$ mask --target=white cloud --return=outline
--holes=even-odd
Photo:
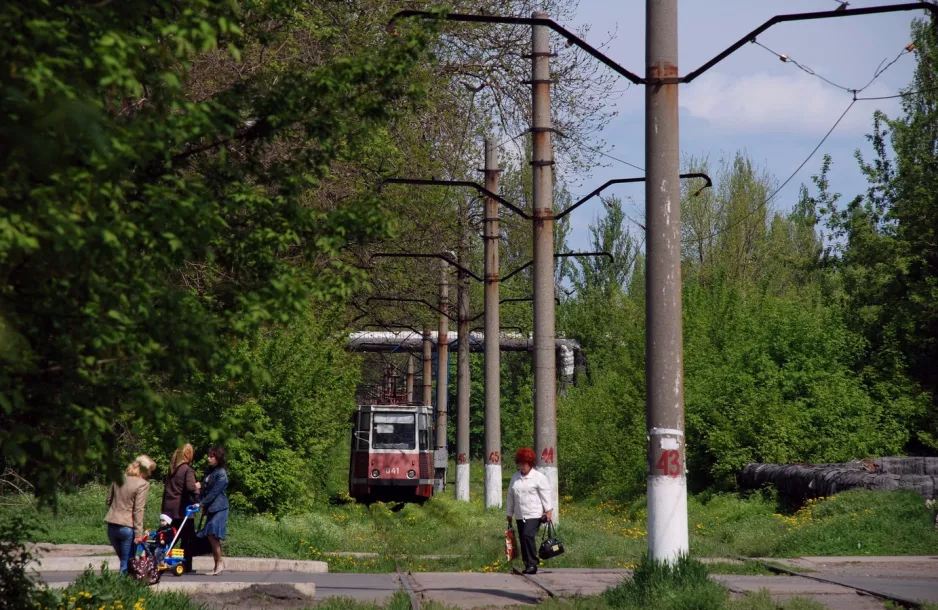
[[[694,118],[706,120],[712,128],[730,132],[775,132],[824,135],[850,103],[851,94],[827,85],[815,77],[802,73],[775,77],[764,73],[732,77],[719,73],[712,73],[681,88],[680,103]],[[891,115],[897,106],[894,100],[873,102],[858,102],[838,127],[837,133],[867,133],[870,128],[870,117],[877,106]],[[875,84],[861,95],[874,96],[888,95],[893,92]]]

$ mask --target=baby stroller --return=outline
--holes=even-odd
[[[128,571],[133,578],[145,582],[150,585],[158,584],[163,572],[167,570],[180,577],[185,571],[185,560],[184,549],[175,546],[184,525],[188,519],[199,512],[200,508],[195,505],[186,506],[186,512],[182,523],[169,545],[160,546],[157,532],[147,532],[147,539],[137,544],[135,556],[131,561],[128,567]]]

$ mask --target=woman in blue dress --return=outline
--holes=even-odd
[[[215,565],[212,575],[221,574],[225,568],[222,556],[221,543],[226,537],[226,529],[229,512],[229,503],[226,493],[228,479],[225,467],[225,452],[223,448],[217,447],[209,450],[208,455],[209,470],[202,481],[200,506],[206,519],[206,523],[203,529],[197,533],[197,537],[208,538],[211,547]]]

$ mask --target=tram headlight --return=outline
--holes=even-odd
[[[380,474],[380,472],[378,469],[374,469],[371,474],[373,478],[378,478]]]
[[[407,476],[409,479],[413,479],[416,477],[416,473],[413,469],[409,470],[408,469]]]

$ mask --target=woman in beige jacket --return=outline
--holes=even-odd
[[[106,501],[109,507],[105,520],[108,524],[108,538],[120,561],[120,573],[126,575],[129,561],[133,552],[133,542],[143,537],[144,514],[149,487],[148,479],[156,467],[155,461],[145,455],[140,455],[126,468],[124,480],[120,485],[113,483],[108,490]]]

